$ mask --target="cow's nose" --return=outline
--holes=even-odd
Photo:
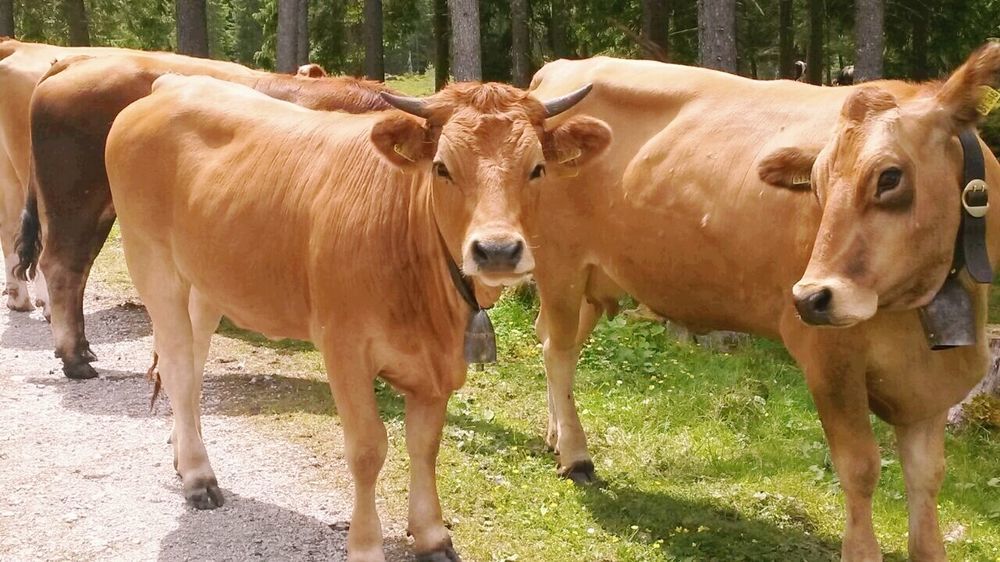
[[[830,324],[830,307],[833,296],[832,291],[826,287],[822,287],[809,292],[794,297],[795,305],[802,320],[808,324],[815,325],[825,325]]]
[[[510,241],[491,241],[475,240],[471,248],[473,258],[478,266],[483,270],[492,271],[512,270],[516,268],[523,254],[524,244],[522,240]]]

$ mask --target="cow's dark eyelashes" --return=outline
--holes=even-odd
[[[532,180],[542,178],[545,174],[545,167],[543,164],[539,164],[534,167],[531,173],[530,178]]]
[[[893,190],[900,184],[903,174],[902,170],[894,166],[883,171],[879,176],[876,189],[876,197],[880,197],[886,192]]]
[[[452,180],[451,174],[443,162],[434,162],[433,167],[433,171],[436,176],[448,180]]]

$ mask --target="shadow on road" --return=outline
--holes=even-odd
[[[163,538],[160,543],[158,560],[165,562],[193,560],[241,561],[252,560],[346,560],[346,528],[342,524],[332,528],[330,523],[276,505],[237,495],[225,489],[227,503],[221,508],[209,511],[199,511],[187,506],[178,521],[178,527]],[[387,560],[407,560],[407,544],[401,537],[387,542],[385,546]]]
[[[129,302],[119,303],[85,314],[85,323],[89,342],[95,345],[137,340],[151,335],[152,330],[144,307]],[[53,349],[53,341],[49,324],[38,316],[24,313],[9,312],[9,323],[0,336],[0,348],[29,351],[41,351]]]

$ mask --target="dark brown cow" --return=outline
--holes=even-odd
[[[20,265],[18,271],[25,278],[37,264],[49,282],[51,319],[57,357],[62,358],[65,376],[80,379],[96,377],[97,372],[88,364],[96,359],[85,336],[82,305],[85,285],[91,265],[103,245],[116,216],[111,199],[103,155],[107,134],[114,119],[125,106],[149,94],[153,80],[166,73],[207,75],[247,85],[269,96],[313,109],[336,110],[358,113],[389,108],[378,93],[389,90],[382,84],[343,77],[315,79],[254,71],[238,65],[163,53],[134,53],[102,57],[75,57],[56,63],[36,87],[31,106],[31,126],[34,172],[23,217],[19,250]]]

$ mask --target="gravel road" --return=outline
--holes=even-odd
[[[100,379],[79,382],[66,379],[53,355],[49,329],[39,310],[30,314],[0,311],[0,560],[343,560],[352,494],[344,465],[320,464],[308,449],[264,433],[243,418],[223,415],[213,394],[213,371],[223,367],[211,360],[206,378],[203,425],[210,457],[228,501],[223,508],[200,513],[184,504],[179,478],[173,472],[170,446],[166,442],[170,429],[169,406],[162,400],[152,414],[149,408],[150,387],[144,376],[151,357],[151,331],[144,310],[121,294],[91,283],[86,303],[87,334],[99,359]],[[383,514],[388,559],[409,560],[403,522],[390,520]]]

